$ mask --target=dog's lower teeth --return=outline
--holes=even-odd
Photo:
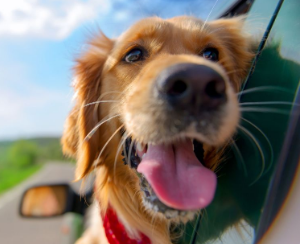
[[[145,157],[146,153],[145,153],[142,155],[142,159]]]
[[[170,218],[172,218],[177,217],[178,213],[176,210],[167,210],[165,213],[166,216]]]
[[[138,142],[136,145],[136,149],[141,152],[144,150],[144,146]]]
[[[158,206],[153,206],[153,210],[156,212],[160,211],[159,210]]]

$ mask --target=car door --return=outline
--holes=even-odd
[[[217,173],[218,177],[218,186],[214,201],[206,209],[201,211],[195,221],[187,223],[183,230],[183,238],[177,243],[216,244],[220,243],[227,244],[258,243],[265,235],[274,221],[287,197],[295,178],[299,174],[298,170],[299,160],[299,131],[300,111],[299,75],[300,65],[299,56],[300,52],[299,39],[299,0],[281,1],[276,0],[268,1],[254,0],[256,1],[235,1],[221,16],[231,16],[247,12],[247,22],[245,26],[255,39],[256,43],[256,55],[249,74],[242,88],[242,92],[238,94],[242,113],[241,121],[237,134],[231,143],[227,158]]]

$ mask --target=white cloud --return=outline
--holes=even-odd
[[[77,0],[53,0],[49,1],[33,0],[14,0],[10,1],[1,1],[0,6],[0,36],[14,35],[17,36],[30,36],[54,39],[62,39],[66,37],[77,27],[87,21],[95,19],[100,13],[107,13],[110,9],[110,5],[109,0],[89,0],[85,1]]]

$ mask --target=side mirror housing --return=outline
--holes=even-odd
[[[85,197],[82,197],[75,193],[72,189],[68,184],[51,184],[47,185],[39,185],[28,188],[23,194],[20,205],[19,212],[22,217],[31,218],[38,218],[59,216],[64,214],[70,212],[78,213],[83,215],[85,210],[89,205],[91,201],[92,192],[87,193]]]

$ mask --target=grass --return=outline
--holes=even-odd
[[[12,187],[20,183],[27,178],[39,170],[43,165],[49,161],[67,161],[67,158],[64,157],[61,150],[60,138],[56,137],[38,137],[40,138],[21,139],[17,140],[5,141],[0,141],[0,194]]]
[[[16,185],[24,180],[36,172],[41,168],[41,165],[34,165],[22,169],[18,168],[10,167],[5,167],[0,169],[0,194],[12,187]]]

